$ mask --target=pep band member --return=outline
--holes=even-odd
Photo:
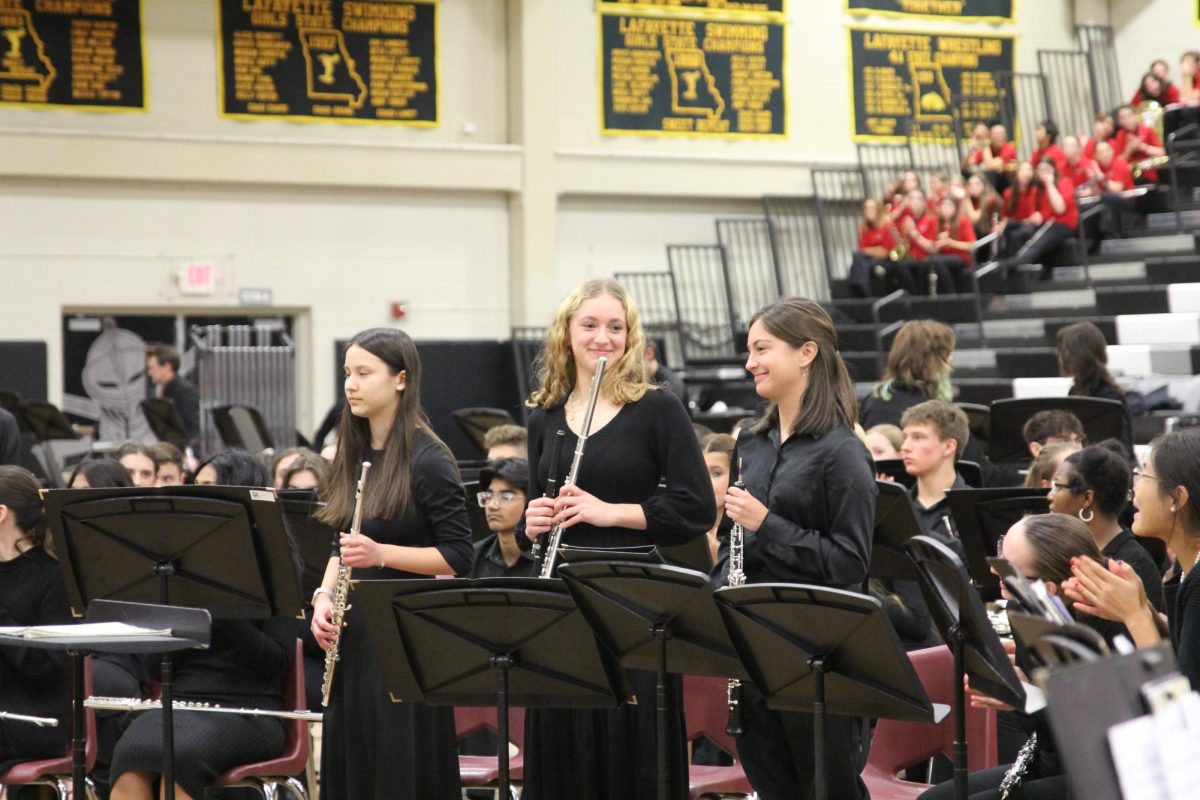
[[[743,566],[749,583],[782,582],[807,584],[858,591],[866,578],[877,493],[870,454],[854,432],[857,410],[853,386],[838,350],[833,320],[818,304],[800,297],[770,303],[751,322],[748,339],[750,354],[745,366],[753,377],[758,395],[771,402],[766,415],[739,436],[734,461],[743,460],[746,489],[728,489],[725,514],[746,529]],[[786,800],[809,797],[813,786],[813,717],[809,713],[770,711],[753,683],[744,683],[742,701],[744,734],[737,739],[738,754],[750,782],[762,800]],[[868,796],[859,775],[865,759],[863,719],[832,715],[825,720],[828,796],[851,800]]]
[[[682,543],[704,535],[713,522],[714,494],[692,425],[678,398],[647,383],[643,353],[646,341],[636,308],[622,285],[610,280],[592,280],[565,297],[547,333],[538,367],[539,387],[529,399],[530,504],[526,512],[526,533],[531,540],[548,533],[556,522],[564,527],[564,544],[592,547],[619,547]],[[655,677],[650,672],[629,673],[638,702],[612,710],[531,710],[527,712],[524,798],[528,800],[655,798],[657,781],[655,717]],[[600,356],[609,360],[576,484],[562,489],[557,500],[543,498],[546,479],[553,470],[561,484],[567,473],[588,402],[590,384]],[[669,721],[670,796],[681,800],[687,796],[688,780],[680,679],[670,681],[672,715]],[[565,431],[560,463],[551,468],[552,441],[558,430]],[[666,493],[658,494],[659,480],[665,477]]]
[[[472,550],[464,493],[452,455],[432,430],[420,404],[421,367],[416,347],[407,333],[376,327],[355,335],[346,351],[344,361],[346,403],[338,429],[338,450],[323,497],[327,504],[318,517],[341,531],[321,585],[314,594],[312,632],[323,649],[330,648],[335,631],[331,619],[338,551],[357,579],[392,579],[464,574],[470,569]],[[412,800],[456,800],[461,795],[453,711],[410,702],[391,703],[363,618],[351,607],[341,636],[339,661],[324,722],[321,792],[325,800],[373,798]],[[365,485],[361,534],[346,534],[353,514],[356,483],[364,460],[373,463]]]

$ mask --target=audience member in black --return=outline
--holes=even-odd
[[[1192,428],[1169,432],[1154,441],[1148,462],[1133,474],[1133,534],[1161,539],[1177,558],[1181,571],[1177,586],[1164,586],[1164,596],[1174,599],[1166,604],[1169,629],[1165,631],[1138,574],[1129,563],[1112,559],[1104,566],[1081,562],[1073,565],[1074,579],[1065,584],[1065,593],[1077,609],[1125,624],[1137,647],[1151,647],[1168,638],[1174,646],[1179,668],[1194,686],[1200,686],[1200,591],[1192,574],[1200,558],[1200,448],[1200,429]]]
[[[0,626],[32,626],[70,623],[71,617],[58,563],[44,550],[40,532],[42,506],[38,482],[29,471],[15,465],[0,465]],[[58,727],[40,727],[18,722],[0,722],[0,774],[19,762],[64,756],[69,732],[69,671],[65,652],[0,646],[0,711],[59,719]]]
[[[115,457],[128,472],[134,486],[143,487],[154,487],[157,482],[157,465],[153,452],[148,445],[131,440],[120,443],[115,453]]]
[[[528,577],[532,575],[534,562],[529,550],[523,551],[517,538],[517,528],[525,512],[529,481],[529,465],[525,459],[509,458],[491,462],[479,473],[479,486],[484,487],[477,495],[477,502],[485,511],[490,535],[475,543],[470,574],[473,578],[494,577]]]
[[[1101,556],[1087,527],[1076,518],[1060,514],[1043,514],[1025,517],[1012,526],[1000,542],[1000,555],[1010,562],[1016,571],[1029,578],[1043,580],[1050,595],[1060,594],[1066,581],[1071,578],[1072,563],[1089,562],[1098,566]],[[1015,713],[1024,731],[1037,734],[1035,754],[1019,785],[1010,796],[1034,800],[1065,800],[1068,796],[1067,780],[1063,773],[1053,735],[1042,714],[1027,715],[979,692],[968,688],[968,697],[973,706]],[[971,800],[1000,800],[999,786],[1012,764],[1000,766],[968,774],[968,792]],[[1075,621],[1094,629],[1109,640],[1123,630],[1105,620],[1079,613]],[[954,781],[947,781],[921,794],[921,800],[949,800],[954,797]],[[1016,667],[1024,680],[1028,664],[1018,663]],[[1001,584],[1002,595],[1011,600],[1006,588]]]
[[[195,475],[195,484],[202,485],[240,486],[249,487],[270,487],[271,479],[266,468],[245,451],[239,450],[229,450],[216,455],[201,464]]]
[[[1071,396],[1091,397],[1119,401],[1122,405],[1123,413],[1119,440],[1125,445],[1127,452],[1133,453],[1132,424],[1124,392],[1110,373],[1107,366],[1107,343],[1103,334],[1093,322],[1083,321],[1062,328],[1057,335],[1057,352],[1061,375],[1073,378],[1073,384],[1069,392]]]
[[[528,430],[522,426],[513,424],[502,424],[489,429],[484,436],[484,447],[489,461],[511,458],[528,460]]]
[[[1162,609],[1162,581],[1158,566],[1132,533],[1121,526],[1120,517],[1129,500],[1131,485],[1130,465],[1124,456],[1101,444],[1088,447],[1067,457],[1055,475],[1048,494],[1051,511],[1076,516],[1087,525],[1105,559],[1114,559],[1129,564],[1141,580],[1150,603],[1157,609]]]
[[[770,303],[750,324],[747,369],[753,375],[757,394],[770,403],[767,413],[753,427],[740,433],[734,458],[743,462],[746,489],[728,488],[724,513],[746,529],[744,563],[748,583],[789,582],[860,591],[866,578],[877,493],[871,456],[854,432],[856,404],[849,375],[838,349],[835,325],[820,305],[797,297]],[[769,709],[754,683],[744,682],[741,702],[744,732],[737,740],[738,754],[752,786],[764,800],[809,797],[813,790],[813,715]],[[860,776],[867,749],[863,719],[830,714],[824,726],[827,745],[826,776],[829,796],[845,800],[868,797]]]
[[[307,450],[293,460],[288,468],[283,472],[282,489],[313,489],[320,493],[328,479],[329,465],[321,456],[313,452]]]
[[[184,483],[185,473],[185,456],[177,447],[167,442],[160,441],[152,444],[149,447],[157,467],[156,476],[156,486],[165,486],[178,485]]]
[[[1022,429],[1023,437],[1031,456],[1036,458],[1041,450],[1048,445],[1066,443],[1084,445],[1086,438],[1082,423],[1074,413],[1059,409],[1050,409],[1037,412],[1028,419]]]
[[[117,460],[107,457],[85,459],[77,465],[68,484],[72,489],[131,487],[133,483],[128,471]]]
[[[662,364],[658,356],[658,345],[652,340],[648,339],[643,354],[645,360],[647,375],[649,382],[666,388],[679,399],[686,410],[688,406],[688,401],[685,384],[681,376]]]
[[[186,379],[178,374],[181,362],[181,355],[175,347],[163,344],[150,347],[147,351],[147,375],[156,388],[156,395],[173,403],[182,421],[190,441],[198,439],[200,432],[200,403],[198,390]]]
[[[0,465],[20,465],[22,444],[20,432],[16,418],[6,409],[0,408]]]

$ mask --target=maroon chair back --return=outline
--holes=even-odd
[[[727,680],[720,678],[686,675],[684,679],[684,699],[687,740],[690,742],[702,737],[706,738],[736,759],[736,745],[733,738],[725,732],[728,719]]]
[[[9,770],[0,775],[0,786],[14,786],[28,784],[40,781],[50,776],[61,775],[69,777],[72,771],[72,752],[71,737],[74,731],[69,731],[67,746],[65,756],[24,762],[13,765]],[[97,755],[97,736],[95,711],[88,707],[85,711],[85,759],[88,773],[94,768]],[[84,693],[88,698],[94,694],[91,655],[84,658]]]
[[[454,709],[456,736],[459,740],[482,730],[498,733],[498,715],[495,707],[466,707],[456,706]],[[509,708],[509,741],[524,750],[524,726],[525,716],[523,708]]]

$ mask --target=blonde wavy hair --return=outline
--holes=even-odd
[[[618,360],[607,367],[601,391],[609,401],[622,405],[640,400],[647,391],[656,388],[648,382],[644,359],[646,341],[639,314],[627,290],[617,281],[610,279],[589,280],[575,289],[563,300],[546,334],[542,349],[534,365],[539,387],[526,401],[528,407],[551,408],[568,396],[576,385],[576,369],[571,347],[570,324],[573,317],[585,301],[605,295],[615,298],[625,310],[627,331],[625,351]]]

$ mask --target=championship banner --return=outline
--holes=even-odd
[[[55,107],[116,111],[144,111],[146,107],[140,0],[0,0],[0,103],[29,107]]]
[[[713,19],[695,16],[607,13],[599,15],[601,124],[603,133],[714,138],[786,137],[784,20],[780,18],[744,19]]]
[[[619,7],[626,7],[630,10],[660,9],[666,12],[683,11],[695,11],[714,12],[729,16],[740,14],[782,14],[785,10],[785,0],[598,0],[597,4],[603,13],[611,13],[609,9]]]
[[[1000,117],[1002,94],[997,73],[1015,69],[1014,37],[1005,35],[977,35],[848,27],[853,132],[855,141],[903,141],[910,131],[920,133],[947,138],[968,136],[975,124]]]
[[[221,116],[239,118],[403,124],[435,128],[439,118],[437,60],[437,0],[217,0]]]
[[[846,0],[846,12],[853,15],[868,15],[875,14],[893,17],[974,22],[1011,23],[1015,21],[1015,0]]]

